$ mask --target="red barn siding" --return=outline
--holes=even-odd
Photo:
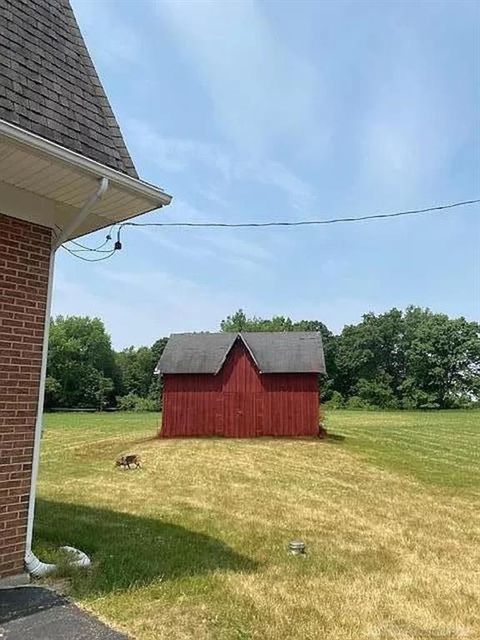
[[[310,436],[318,434],[319,407],[318,374],[260,374],[252,358],[242,343],[237,342],[231,350],[221,371],[216,375],[168,374],[164,376],[162,437],[208,436],[245,437],[268,436]]]

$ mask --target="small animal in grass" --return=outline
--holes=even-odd
[[[135,468],[140,468],[142,460],[139,455],[133,454],[124,455],[117,459],[115,465],[124,469],[128,469]]]

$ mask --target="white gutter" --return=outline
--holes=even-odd
[[[81,223],[85,220],[92,208],[103,195],[108,187],[108,178],[102,177],[98,188],[52,244],[50,258],[44,326],[41,367],[33,450],[31,481],[28,512],[26,539],[25,562],[28,572],[37,577],[48,574],[55,570],[55,565],[41,562],[35,555],[32,550],[33,525],[35,508],[36,488],[38,476],[43,420],[44,399],[47,367],[50,318],[51,314],[55,253],[58,248]],[[84,553],[71,547],[62,547],[72,555],[72,564],[79,566],[90,566],[90,560]]]
[[[122,173],[59,145],[27,131],[17,126],[0,119],[0,134],[16,142],[27,146],[68,164],[74,165],[77,169],[81,169],[97,178],[106,178],[111,182],[137,195],[143,196],[154,201],[158,207],[168,205],[173,198],[161,189],[150,184]]]

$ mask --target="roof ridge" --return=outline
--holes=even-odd
[[[320,330],[310,331],[306,330],[300,331],[292,330],[294,331],[199,331],[187,332],[189,331],[171,333],[170,336],[182,336],[186,335],[191,336],[204,336],[206,335],[211,336],[236,335],[254,334],[257,335],[297,335],[301,334],[310,335],[321,334]]]

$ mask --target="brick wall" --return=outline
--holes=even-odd
[[[0,579],[24,572],[24,558],[35,423],[42,354],[42,346],[47,295],[51,233],[47,228],[25,222],[0,214]]]

